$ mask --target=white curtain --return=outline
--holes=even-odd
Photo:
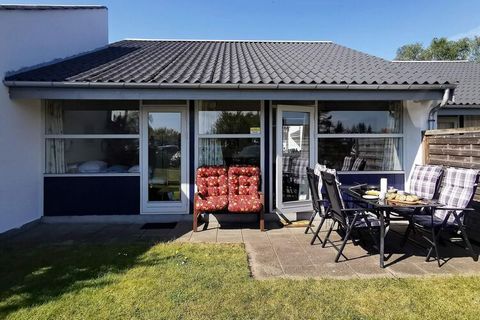
[[[46,155],[46,173],[65,173],[65,144],[63,139],[46,139],[46,149],[45,151]],[[46,134],[63,134],[63,110],[60,102],[53,101],[49,101],[46,106]]]
[[[386,171],[397,170],[401,170],[401,168],[398,139],[394,138],[386,138],[385,140],[383,157],[382,170]],[[401,127],[400,119],[401,119],[400,113],[402,112],[401,105],[397,103],[390,105],[390,115],[388,120],[388,124],[387,128],[391,129],[391,133],[398,133]]]
[[[201,138],[200,140],[199,161],[200,165],[224,165],[224,161],[221,143],[220,139],[208,138]]]

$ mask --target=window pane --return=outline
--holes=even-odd
[[[352,170],[379,171],[383,171],[402,170],[402,138],[326,138],[318,140],[318,162],[336,170],[348,171]],[[343,167],[345,157],[352,157],[350,168]],[[358,168],[351,168],[356,159]]]
[[[199,134],[241,134],[260,133],[260,101],[201,101],[199,111]]]
[[[342,133],[346,134],[351,133],[401,133],[402,129],[401,121],[402,117],[401,114],[402,110],[400,102],[378,101],[345,101],[341,102],[335,101],[330,102],[319,102],[318,132],[323,134]]]
[[[260,139],[258,138],[253,139],[249,138],[199,138],[199,166],[206,165],[224,165],[228,166],[233,165],[251,165],[260,166]]]
[[[71,100],[63,101],[48,101],[46,107],[46,134],[138,134],[139,130],[139,110],[137,101],[93,101]]]
[[[284,111],[282,115],[282,178],[283,183],[282,198],[283,202],[303,200],[307,200],[309,197],[308,187],[306,177],[306,168],[309,164],[310,154],[310,112],[296,112]]]
[[[149,112],[148,119],[148,201],[181,201],[181,142],[182,112]]]
[[[138,139],[46,139],[46,150],[45,173],[51,173],[138,173],[139,153]]]

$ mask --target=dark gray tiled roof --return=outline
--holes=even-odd
[[[94,5],[1,5],[0,3],[0,10],[68,10],[91,9],[107,9],[107,7],[106,6]]]
[[[442,77],[456,81],[458,84],[455,90],[455,102],[450,102],[449,105],[480,105],[480,63],[464,61],[429,61],[407,62],[396,61],[395,64],[401,69],[407,69],[411,72],[416,72],[423,78],[422,74],[437,74]]]
[[[420,84],[433,85],[454,83],[445,78],[424,72],[420,74],[407,68],[398,68],[392,62],[351,49],[331,42],[241,41],[149,40],[125,40],[114,43],[103,49],[42,67],[8,76],[5,81],[34,81],[88,83],[139,83],[180,84],[305,84],[326,85],[345,84],[368,85],[413,85]]]

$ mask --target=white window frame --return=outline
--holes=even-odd
[[[187,214],[189,209],[189,188],[190,184],[189,175],[189,168],[188,164],[190,157],[189,152],[190,134],[188,101],[185,105],[155,105],[151,104],[145,105],[141,104],[140,121],[141,138],[140,151],[140,171],[141,175],[140,182],[140,188],[141,214],[160,214],[164,213],[171,214]],[[148,121],[147,117],[149,112],[177,112],[181,113],[182,130],[181,163],[181,181],[180,188],[182,196],[180,201],[148,201],[148,130],[144,126]]]
[[[194,138],[195,142],[194,163],[195,170],[197,170],[199,163],[199,140],[203,138],[234,139],[244,138],[255,139],[255,138],[260,139],[260,160],[261,182],[261,191],[264,192],[264,187],[265,183],[270,183],[265,181],[264,176],[264,144],[265,146],[264,137],[265,133],[264,118],[264,100],[254,100],[260,102],[260,133],[250,134],[199,134],[199,117],[200,105],[201,101],[216,101],[211,99],[203,99],[201,100],[195,100],[194,103],[195,129]],[[197,192],[196,181],[194,181],[195,187],[195,192]]]
[[[276,166],[272,173],[276,175],[275,193],[276,199],[276,208],[273,208],[273,197],[271,197],[271,206],[272,210],[278,210],[283,214],[289,214],[308,211],[312,210],[312,203],[311,199],[291,201],[284,203],[282,199],[283,194],[277,191],[282,190],[283,186],[282,176],[278,173],[283,173],[282,143],[281,126],[277,125],[282,122],[282,112],[308,112],[310,116],[310,132],[309,137],[310,141],[310,150],[309,167],[312,167],[316,160],[317,148],[317,144],[315,141],[315,133],[318,131],[317,126],[317,102],[312,106],[289,105],[281,104],[277,104],[276,119],[277,128],[276,137],[276,141],[271,142],[276,144],[276,154],[271,155],[276,158]]]
[[[47,119],[46,114],[46,99],[42,103],[42,136],[43,140],[42,157],[42,169],[43,177],[104,177],[127,176],[140,176],[141,172],[141,165],[140,161],[141,145],[140,137],[141,127],[140,120],[141,122],[141,101],[139,101],[138,107],[139,123],[138,134],[46,134],[46,123]],[[45,155],[46,141],[49,139],[137,139],[139,147],[138,163],[139,167],[139,172],[131,173],[128,172],[124,173],[54,173],[46,173],[45,162]]]

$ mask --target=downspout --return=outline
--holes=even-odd
[[[430,130],[434,129],[435,125],[435,116],[439,109],[440,109],[446,105],[449,99],[450,95],[450,88],[446,88],[441,102],[436,106],[432,108],[429,112],[428,119],[428,130]]]

